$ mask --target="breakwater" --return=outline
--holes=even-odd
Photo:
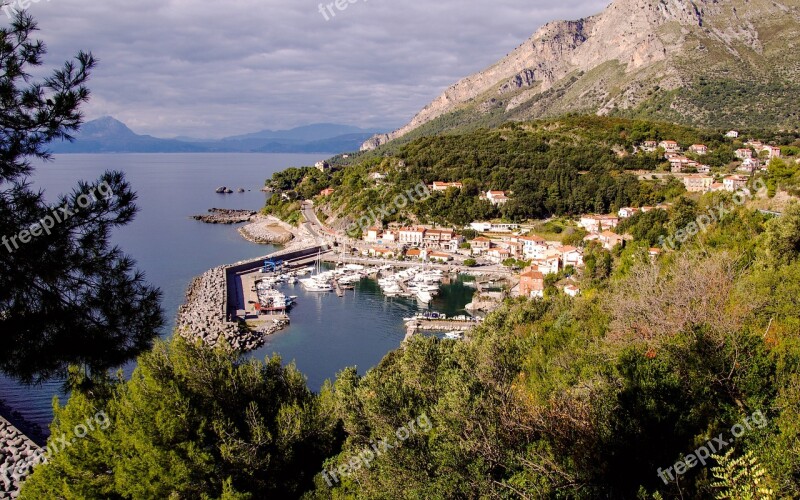
[[[21,484],[30,473],[33,466],[43,461],[44,457],[39,447],[31,440],[4,418],[0,416],[0,499],[10,499],[17,498]]]
[[[276,322],[269,328],[251,331],[243,320],[237,316],[237,312],[245,308],[241,275],[258,271],[268,259],[285,261],[290,266],[292,261],[305,259],[320,252],[322,248],[317,246],[307,248],[280,251],[261,258],[244,261],[235,264],[213,268],[192,281],[186,295],[186,303],[179,308],[176,325],[177,333],[190,340],[199,339],[210,346],[214,347],[224,343],[239,351],[248,351],[256,349],[264,344],[266,336],[285,326],[285,322]]]

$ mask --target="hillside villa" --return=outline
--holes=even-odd
[[[509,198],[506,195],[505,191],[493,191],[491,190],[481,194],[481,199],[485,199],[495,206],[507,204]]]
[[[436,192],[440,192],[445,191],[450,188],[462,189],[464,185],[460,182],[448,182],[434,181],[429,187],[431,191]]]
[[[619,217],[612,215],[584,215],[579,220],[578,225],[591,233],[614,228],[619,224]]]
[[[683,180],[685,188],[689,192],[697,192],[704,193],[710,191],[712,185],[714,181],[714,178],[708,175],[698,174],[686,176]]]

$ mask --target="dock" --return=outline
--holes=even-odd
[[[468,332],[481,323],[478,321],[467,321],[447,319],[443,320],[439,319],[427,319],[421,318],[414,321],[410,321],[406,323],[406,334],[404,341],[408,340],[415,334],[421,331],[435,331],[448,332],[453,331]]]

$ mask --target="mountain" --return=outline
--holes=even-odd
[[[307,142],[318,141],[353,134],[374,133],[374,130],[362,129],[354,126],[325,123],[303,126],[287,130],[264,130],[259,132],[225,138],[224,141],[229,141],[255,139],[278,139]]]
[[[249,134],[227,137],[215,143],[216,147],[245,151],[269,152],[274,153],[295,153],[340,152],[357,151],[362,143],[375,133],[375,130],[367,130],[352,126],[336,124],[314,124],[286,130],[265,130]]]
[[[391,133],[374,136],[361,147],[365,150],[373,149],[394,139],[495,125],[505,121],[537,118],[574,112],[662,119],[687,124],[719,128],[800,127],[800,46],[800,0],[615,0],[600,14],[576,21],[551,21],[496,64],[453,85],[423,109],[407,125]]]
[[[59,142],[51,144],[51,150],[55,153],[121,153],[132,152],[139,153],[170,152],[202,152],[206,150],[201,144],[191,144],[175,140],[157,138],[147,135],[139,135],[130,130],[125,124],[111,117],[104,117],[84,123],[76,137],[75,142]]]
[[[81,128],[74,143],[66,142],[54,143],[50,149],[55,153],[132,153],[244,152],[293,153],[337,153],[357,151],[362,143],[376,132],[346,125],[328,124],[315,124],[288,130],[273,131],[269,130],[217,140],[207,140],[185,137],[170,139],[161,139],[146,135],[138,135],[123,123],[111,117],[104,117],[85,123]]]

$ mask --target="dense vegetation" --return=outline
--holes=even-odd
[[[430,184],[435,181],[460,181],[464,189],[452,189],[412,203],[406,208],[383,218],[385,222],[413,220],[461,225],[477,219],[502,218],[514,221],[558,215],[573,215],[590,212],[608,212],[624,206],[653,205],[679,195],[683,190],[681,183],[640,182],[629,172],[665,168],[664,160],[658,153],[634,154],[635,146],[646,140],[674,139],[686,147],[695,143],[706,143],[714,152],[703,160],[719,168],[732,161],[734,144],[723,139],[720,134],[671,124],[589,116],[568,116],[559,119],[507,124],[497,129],[482,129],[463,134],[420,138],[400,147],[389,158],[372,154],[362,155],[350,165],[324,173],[311,168],[295,169],[275,174],[268,184],[278,192],[288,194],[282,198],[272,197],[266,209],[273,213],[286,212],[286,206],[295,198],[313,199],[325,187],[334,187],[336,191],[329,201],[331,212],[355,217],[377,207],[393,205],[393,200],[421,183]],[[511,201],[502,208],[480,199],[480,193],[492,189],[512,192]],[[369,173],[383,173],[389,177],[383,183],[368,180]]]
[[[800,86],[791,81],[782,81],[776,77],[768,82],[754,81],[743,81],[719,78],[709,78],[698,76],[691,84],[674,91],[662,91],[632,110],[617,111],[621,116],[636,117],[658,117],[698,126],[704,126],[722,128],[774,128],[776,124],[781,124],[790,129],[797,130],[800,125],[800,102],[796,97],[800,91]]]
[[[630,223],[637,239],[620,252],[588,247],[582,297],[571,299],[550,288],[544,300],[510,300],[462,343],[416,337],[363,376],[348,368],[317,395],[309,393],[294,367],[281,368],[278,359],[245,362],[230,354],[189,345],[178,338],[142,357],[132,381],[107,383],[93,393],[75,392],[65,407],[58,409],[52,435],[68,431],[100,408],[111,417],[109,430],[92,433],[36,470],[23,489],[23,498],[102,496],[129,498],[138,496],[232,498],[262,498],[268,494],[313,498],[784,498],[800,496],[800,315],[800,204],[775,219],[734,203],[729,195],[715,194]],[[646,253],[656,235],[667,234],[719,202],[731,207],[732,213],[653,262]],[[658,476],[677,462],[719,435],[727,442],[705,466],[696,463],[675,482]],[[431,425],[364,464],[358,458],[423,415]],[[321,472],[348,470],[335,481]],[[747,421],[746,433],[733,426]]]

